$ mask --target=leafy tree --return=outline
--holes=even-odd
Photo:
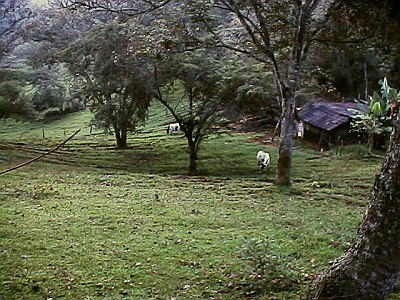
[[[259,62],[240,54],[229,52],[225,54],[222,66],[227,87],[223,98],[221,99],[224,111],[228,117],[231,115],[244,114],[257,117],[263,123],[272,123],[278,119],[280,115],[280,108],[274,92],[274,81],[272,72],[265,72],[266,67],[264,63]]]
[[[63,102],[65,102],[65,92],[62,87],[42,86],[40,86],[37,90],[32,98],[32,102],[34,106],[37,111],[42,111],[49,108],[56,107],[61,107]]]
[[[329,20],[316,38],[318,46],[313,53],[313,58],[309,67],[319,71],[317,77],[322,86],[334,87],[341,96],[347,97],[360,98],[367,100],[368,90],[378,90],[378,80],[383,77],[391,78],[394,82],[398,81],[400,75],[396,62],[399,58],[400,39],[397,33],[399,22],[398,3],[392,0],[374,1],[368,1],[358,0],[350,1],[336,0],[333,8],[335,12],[330,14]]]
[[[58,9],[45,9],[34,11],[29,1],[19,0],[0,2],[0,28],[5,30],[0,39],[0,43],[7,40],[8,46],[2,54],[8,54],[2,58],[2,65],[6,67],[0,76],[0,82],[13,81],[22,93],[16,94],[14,98],[3,97],[1,106],[10,108],[15,105],[15,101],[23,96],[24,101],[29,107],[30,113],[32,108],[38,111],[44,110],[50,107],[62,107],[62,103],[68,100],[69,83],[63,66],[55,61],[55,53],[60,49],[67,47],[72,41],[76,39],[94,23],[92,19],[85,19],[83,15],[66,11],[61,13]],[[28,111],[21,109],[20,113],[26,115]]]
[[[105,129],[113,128],[118,149],[127,149],[127,137],[129,132],[134,131],[138,124],[145,120],[150,102],[154,95],[151,85],[152,81],[151,73],[146,70],[147,65],[145,55],[141,56],[137,51],[138,41],[134,38],[140,38],[132,33],[137,29],[135,23],[130,27],[113,20],[105,26],[92,31],[83,38],[72,44],[70,48],[63,52],[61,59],[66,62],[72,74],[78,77],[84,85],[85,96],[95,114],[94,121],[96,125]]]
[[[91,0],[57,0],[64,8],[75,9],[83,8],[95,12],[105,12],[117,14],[121,14],[129,16],[135,16],[142,15],[145,13],[156,10],[164,6],[173,1],[174,0],[135,0],[137,1],[125,0],[112,1],[104,0],[93,1]]]
[[[28,7],[28,1],[24,0],[0,0],[0,60],[14,47],[17,41],[21,39],[24,28],[27,24],[32,15],[31,11]]]
[[[29,39],[30,45],[33,49],[36,56],[32,55],[34,59],[34,62],[56,62],[52,60],[53,56],[48,54],[56,54],[56,51],[64,48],[76,40],[81,37],[95,26],[105,23],[112,18],[102,15],[94,16],[78,10],[71,11],[71,10],[62,9],[54,4],[50,8],[38,11],[35,17],[29,33]]]
[[[292,151],[293,146],[294,118],[296,103],[295,99],[299,80],[301,76],[301,67],[305,59],[315,36],[325,21],[327,10],[331,4],[331,1],[308,0],[304,1],[249,1],[220,0],[215,1],[216,7],[228,12],[233,16],[229,30],[222,30],[213,34],[218,37],[217,45],[241,52],[270,65],[274,76],[277,93],[281,104],[280,141],[276,173],[276,183],[286,185],[291,184]]]
[[[18,81],[4,81],[0,83],[0,118],[4,119],[8,118],[25,119],[32,119],[35,115],[34,110],[30,101],[29,102],[29,98],[24,95]]]
[[[36,87],[36,91],[33,97],[34,105],[41,109],[59,106],[64,112],[71,111],[75,111],[81,107],[84,99],[81,79],[80,81],[76,75],[80,72],[70,74],[64,64],[63,60],[58,55],[96,26],[99,28],[113,18],[103,13],[95,16],[87,14],[85,11],[77,10],[72,11],[63,9],[56,5],[58,1],[52,1],[49,9],[43,9],[38,12],[31,29],[30,35],[31,39],[25,43],[22,55],[26,60],[30,68],[34,68],[35,76],[33,83]],[[73,59],[69,57],[69,62]]]
[[[189,156],[189,173],[193,175],[198,173],[197,163],[198,161],[198,153],[200,145],[210,131],[211,127],[217,120],[217,113],[221,106],[221,99],[224,95],[225,87],[223,81],[223,76],[217,59],[209,55],[204,51],[199,51],[190,53],[174,55],[163,68],[164,73],[160,76],[160,72],[155,73],[159,85],[158,92],[156,97],[168,110],[179,125],[187,141]]]
[[[400,93],[396,89],[390,88],[386,78],[378,82],[381,86],[381,95],[374,91],[373,96],[369,96],[368,101],[368,109],[365,113],[356,109],[354,118],[352,120],[352,130],[359,132],[366,132],[369,138],[368,139],[370,146],[369,152],[372,153],[372,149],[374,145],[374,141],[376,137],[384,135],[392,131],[393,120],[396,115],[396,108],[400,102]]]
[[[399,218],[400,200],[400,121],[398,113],[393,126],[390,144],[380,171],[376,177],[372,193],[369,199],[369,203],[351,247],[331,264],[329,268],[315,279],[307,299],[386,299],[400,277],[400,258],[398,254],[400,250],[400,222]]]
[[[30,72],[5,68],[0,68],[0,118],[31,119],[35,118],[36,114],[29,97],[25,94],[24,90],[30,83]]]

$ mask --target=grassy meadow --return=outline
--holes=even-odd
[[[0,126],[0,172],[50,150],[77,130],[82,131],[59,150],[27,166],[0,176],[0,299],[249,299],[302,299],[312,278],[327,266],[330,261],[346,250],[365,209],[374,178],[380,166],[380,159],[363,159],[356,149],[344,149],[341,155],[315,152],[298,142],[294,152],[293,187],[278,187],[273,184],[277,151],[276,144],[261,144],[259,140],[268,140],[264,133],[236,133],[223,130],[216,132],[203,142],[199,155],[201,176],[187,177],[188,160],[184,138],[179,135],[167,136],[164,125],[171,120],[162,108],[154,107],[147,123],[129,138],[129,150],[116,151],[113,136],[89,127],[90,113],[86,111],[70,114],[64,119],[33,123],[15,123],[10,120]],[[255,154],[261,149],[271,152],[272,164],[266,172],[258,172]],[[259,249],[245,259],[243,250]],[[265,273],[259,274],[260,264]]]

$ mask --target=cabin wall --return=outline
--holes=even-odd
[[[301,138],[308,142],[310,142],[313,147],[319,150],[324,151],[331,149],[334,146],[340,144],[348,144],[357,143],[360,139],[357,134],[350,133],[350,123],[346,123],[330,131],[325,130],[301,121],[303,130],[303,135]]]

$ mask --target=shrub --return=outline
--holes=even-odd
[[[262,238],[264,239],[251,238],[242,245],[241,250],[242,259],[246,262],[246,266],[244,272],[243,284],[246,294],[249,295],[260,293],[267,290],[276,291],[287,289],[294,283],[296,282],[295,274],[285,266],[285,265],[276,254],[272,251],[270,243],[268,239]]]

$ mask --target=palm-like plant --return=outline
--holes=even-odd
[[[378,82],[381,86],[380,93],[374,92],[373,95],[368,97],[368,110],[364,112],[361,110],[352,110],[354,114],[351,125],[353,131],[368,134],[369,149],[369,153],[372,153],[372,149],[374,144],[374,139],[378,136],[388,134],[392,131],[393,121],[398,111],[398,107],[400,103],[400,91],[390,87],[388,84],[387,78],[386,77]]]

